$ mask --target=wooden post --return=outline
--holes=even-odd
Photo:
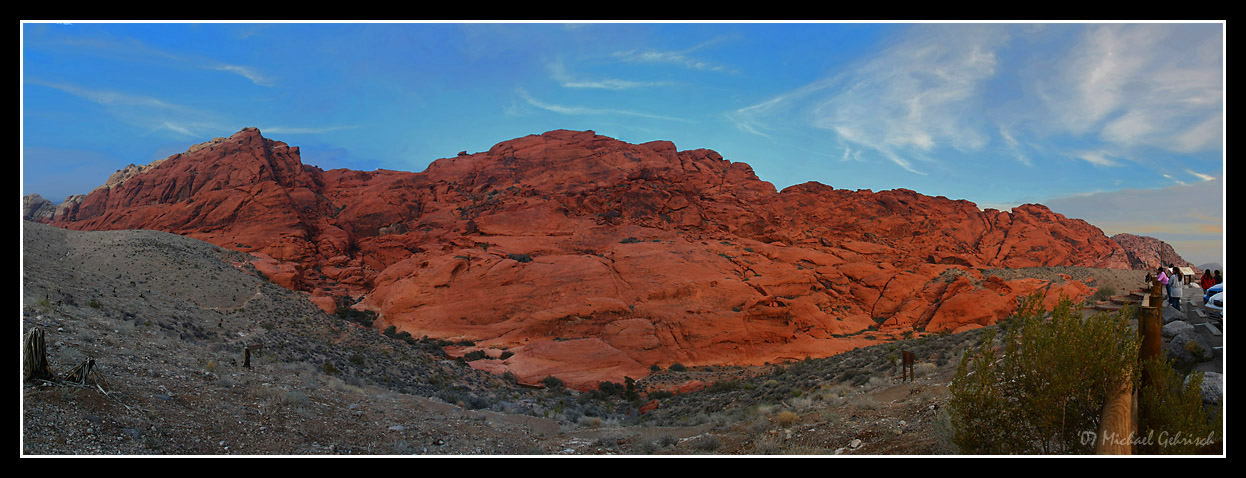
[[[1134,398],[1133,387],[1131,381],[1125,381],[1120,387],[1116,393],[1109,395],[1103,411],[1094,449],[1095,454],[1112,455],[1130,455],[1133,451],[1132,447],[1133,435],[1136,429],[1134,425]]]
[[[1139,359],[1143,361],[1160,357],[1161,345],[1162,310],[1164,306],[1162,299],[1161,284],[1156,280],[1152,285],[1150,294],[1144,301],[1138,312],[1139,330],[1142,340]]]

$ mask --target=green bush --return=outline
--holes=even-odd
[[[1093,299],[1099,301],[1105,301],[1110,299],[1116,292],[1114,288],[1109,286],[1105,286],[1096,290],[1093,296]]]
[[[553,390],[559,390],[563,389],[565,385],[561,380],[554,376],[547,376],[542,382],[546,389]]]
[[[1149,360],[1143,363],[1144,372],[1147,377],[1147,385],[1141,389],[1138,400],[1140,424],[1139,436],[1133,442],[1137,444],[1137,451],[1141,454],[1222,454],[1222,433],[1218,403],[1214,414],[1209,414],[1203,403],[1201,386],[1203,378],[1203,372],[1193,372],[1187,382],[1173,367],[1170,360]]]
[[[1085,433],[1097,431],[1106,398],[1126,380],[1137,383],[1140,340],[1128,322],[1134,311],[1128,307],[1113,313],[1103,312],[1085,319],[1079,306],[1063,298],[1048,317],[1042,306],[1044,295],[1035,294],[1021,300],[1016,313],[1005,321],[1002,343],[996,344],[994,330],[986,331],[978,348],[966,351],[950,389],[949,413],[954,431],[954,441],[964,454],[1064,454],[1093,452],[1094,441],[1082,440]]]
[[[507,258],[523,263],[532,262],[532,258],[528,254],[524,254],[510,253]]]
[[[322,366],[324,373],[330,375],[337,375],[341,373],[334,365],[334,364],[328,361],[324,361]]]

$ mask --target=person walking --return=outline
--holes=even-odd
[[[1214,278],[1212,277],[1211,270],[1205,270],[1200,280],[1199,286],[1203,289],[1205,295],[1207,289],[1211,287],[1216,283]]]
[[[1172,269],[1172,273],[1169,279],[1170,290],[1169,295],[1170,304],[1176,309],[1180,311],[1181,307],[1180,303],[1183,293],[1182,275],[1179,269],[1175,265]]]
[[[1160,282],[1163,287],[1165,296],[1170,296],[1169,278],[1165,271],[1165,267],[1158,267],[1156,281]]]

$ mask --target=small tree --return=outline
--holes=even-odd
[[[994,331],[987,332],[978,348],[965,353],[951,386],[950,416],[954,429],[954,440],[962,452],[974,454],[1057,454],[1093,452],[1094,442],[1083,440],[1084,434],[1098,429],[1103,406],[1109,396],[1126,380],[1136,383],[1140,339],[1127,322],[1133,313],[1132,307],[1084,319],[1080,305],[1063,298],[1050,314],[1044,313],[1042,294],[1035,294],[1021,300],[1017,313],[1005,320],[1003,342],[996,345]]]
[[[1139,454],[1221,454],[1223,439],[1220,417],[1222,403],[1217,403],[1210,414],[1202,401],[1203,372],[1193,372],[1186,378],[1175,371],[1170,360],[1150,359],[1142,364],[1149,379],[1147,386],[1142,388],[1139,398],[1140,434],[1136,441]]]

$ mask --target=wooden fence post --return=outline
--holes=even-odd
[[[1161,354],[1161,344],[1162,310],[1164,306],[1162,298],[1161,285],[1156,281],[1152,283],[1150,294],[1144,301],[1138,312],[1139,331],[1142,337],[1139,359],[1140,364],[1150,359],[1159,359]],[[1144,387],[1147,383],[1147,379],[1144,375],[1142,383]]]
[[[1132,381],[1126,380],[1117,392],[1108,396],[1103,410],[1094,450],[1096,454],[1128,455],[1133,453],[1133,439],[1138,427],[1137,398]],[[1144,298],[1138,310],[1138,330],[1141,340],[1138,362],[1139,368],[1147,360],[1160,358],[1162,344],[1161,335],[1163,302],[1162,298],[1161,285],[1158,281],[1152,281],[1149,295]],[[1143,366],[1143,373],[1139,387],[1146,387],[1149,379]]]
[[[1109,395],[1102,414],[1099,428],[1097,432],[1094,453],[1104,455],[1133,455],[1132,439],[1137,428],[1134,420],[1135,410],[1134,404],[1135,400],[1132,381],[1127,380],[1121,384],[1117,393]]]

